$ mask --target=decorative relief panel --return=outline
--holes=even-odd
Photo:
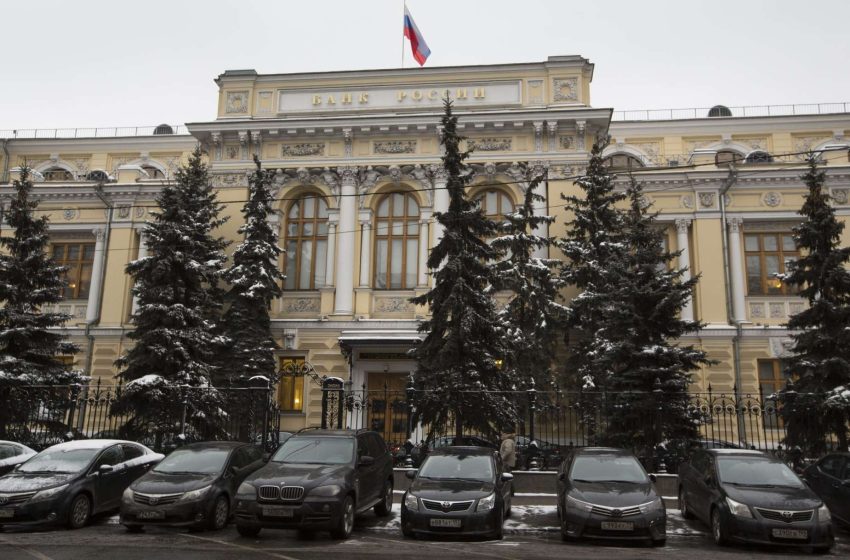
[[[821,143],[831,140],[833,136],[827,135],[813,135],[809,136],[797,136],[793,137],[794,152],[797,153],[796,159],[800,161],[805,161],[807,157],[806,153]]]
[[[769,305],[769,312],[770,318],[786,318],[785,304],[782,302],[770,302]]]
[[[502,138],[492,138],[470,139],[467,140],[468,149],[480,152],[495,151],[510,151],[512,148],[512,140],[509,136]]]
[[[131,208],[132,208],[130,204],[122,204],[117,206],[117,214],[118,218],[124,220],[130,218]]]
[[[229,145],[225,147],[225,159],[236,160],[240,159],[240,145]]]
[[[785,358],[789,357],[793,354],[792,350],[793,346],[793,340],[789,338],[770,337],[769,341],[771,356],[774,358]]]
[[[831,196],[835,204],[840,205],[847,205],[850,200],[850,189],[831,189]]]
[[[770,151],[769,142],[769,137],[739,137],[733,136],[733,140],[749,147],[753,150],[760,150],[768,152]]]
[[[416,140],[407,140],[405,141],[382,141],[374,142],[373,147],[373,153],[378,154],[387,154],[391,155],[396,154],[411,154],[416,152]]]
[[[528,80],[528,86],[529,104],[543,104],[543,80]]]
[[[574,148],[575,144],[575,137],[571,135],[567,136],[559,136],[559,145],[561,149],[570,150]]]
[[[750,319],[764,318],[765,316],[764,308],[764,304],[760,302],[756,303],[749,303],[750,313]]]
[[[715,208],[715,193],[707,192],[698,193],[698,197],[700,208]]]
[[[304,295],[290,297],[285,296],[282,300],[282,312],[285,314],[291,314],[300,313],[305,314],[318,313],[320,310],[320,296]]]
[[[630,145],[644,153],[650,159],[652,163],[658,163],[661,150],[661,141],[645,141],[643,142],[628,142]]]
[[[248,182],[246,172],[240,173],[230,173],[216,174],[212,176],[212,183],[215,188],[238,187],[246,186]]]
[[[78,213],[77,209],[73,208],[63,208],[62,215],[64,219],[69,221],[74,219],[77,217]]]
[[[246,113],[248,110],[248,99],[249,91],[238,91],[236,92],[227,92],[225,108],[225,113],[230,114]]]
[[[578,101],[578,77],[553,79],[553,98],[554,102],[561,102]]]
[[[693,196],[688,194],[689,195],[683,195],[681,198],[681,206],[685,208],[692,209],[694,206],[694,200]]]
[[[298,143],[300,144],[285,145],[281,146],[281,157],[303,157],[319,155],[323,155],[325,150],[325,143]]]
[[[379,296],[375,295],[373,304],[375,313],[408,313],[413,312],[414,306],[407,297],[389,296]]]
[[[689,154],[695,151],[695,150],[702,149],[719,141],[721,139],[718,137],[714,138],[705,138],[687,139],[683,140],[683,145],[685,153]]]
[[[769,207],[777,207],[781,205],[782,201],[781,195],[778,192],[772,191],[764,194],[762,199],[765,205]]]

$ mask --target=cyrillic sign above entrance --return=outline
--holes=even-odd
[[[518,80],[509,82],[494,82],[458,84],[440,84],[417,86],[394,87],[346,88],[319,90],[279,90],[278,95],[278,113],[285,113],[343,111],[377,109],[402,109],[440,107],[447,91],[452,100],[459,106],[514,105],[521,103],[521,84]]]

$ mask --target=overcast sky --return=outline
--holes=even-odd
[[[214,119],[217,89],[212,80],[226,69],[253,68],[262,73],[388,68],[401,66],[403,0],[192,0],[74,0],[21,0],[2,4],[2,76],[0,80],[0,129],[176,124]],[[729,106],[850,101],[850,0],[712,0],[628,0],[408,0],[408,7],[433,52],[425,67],[543,61],[549,56],[579,54],[596,64],[590,99],[594,106],[624,109],[707,107],[721,103]],[[406,44],[405,67],[416,66]]]

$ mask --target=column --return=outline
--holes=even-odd
[[[372,229],[372,225],[371,210],[360,211],[359,219],[361,227],[361,241],[360,278],[359,287],[366,288],[370,287],[371,267]]]
[[[742,243],[740,232],[743,220],[740,218],[727,218],[727,222],[729,227],[729,252],[731,283],[733,319],[738,322],[743,322],[747,320],[746,314],[745,297],[745,280],[742,259],[741,247]]]
[[[542,173],[547,173],[546,177],[540,184],[536,190],[536,194],[542,196],[544,200],[535,200],[532,204],[535,216],[543,216],[548,214],[548,174],[546,169],[541,165],[535,165],[532,170],[532,174],[530,180]],[[545,223],[541,223],[533,230],[533,234],[542,237],[548,237],[549,233],[549,224]],[[533,257],[544,259],[549,258],[548,247],[543,246],[534,250]]]
[[[449,194],[447,188],[447,182],[448,176],[446,170],[440,166],[435,166],[433,170],[434,172],[434,207],[433,205],[434,212],[444,212],[448,210],[449,202]],[[434,245],[436,246],[442,238],[444,227],[435,220],[434,223]]]
[[[354,283],[353,274],[354,268],[356,216],[356,167],[347,166],[338,168],[341,186],[340,193],[340,210],[338,240],[339,245],[336,272],[336,289],[334,314],[341,315],[353,315],[353,295]]]
[[[97,228],[93,230],[96,240],[95,250],[93,258],[93,266],[86,313],[86,323],[92,323],[97,321],[102,289],[102,281],[105,253],[104,249],[106,232],[104,228]]]
[[[692,276],[690,268],[689,240],[688,233],[692,220],[688,219],[677,219],[675,222],[677,233],[677,248],[681,252],[679,258],[679,268],[684,270],[681,277],[683,282],[689,281]],[[694,316],[693,303],[692,298],[688,298],[681,311],[681,319],[684,321],[694,321]]]
[[[420,228],[419,233],[419,250],[417,287],[424,288],[428,286],[427,273],[427,261],[429,254],[428,242],[429,238],[429,227],[430,213],[423,212],[419,224]]]
[[[148,255],[148,248],[146,242],[146,237],[143,231],[139,231],[139,247],[138,251],[137,260],[144,258]],[[132,301],[131,314],[135,315],[138,309],[138,296],[134,295]]]
[[[336,256],[335,252],[336,242],[337,223],[339,219],[339,215],[338,211],[328,211],[328,241],[326,259],[326,269],[324,283],[324,287],[332,287],[335,285],[334,278]]]

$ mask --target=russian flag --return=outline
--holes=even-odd
[[[404,36],[410,40],[413,56],[420,66],[424,64],[431,52],[421,33],[415,23],[406,6],[404,7]]]

